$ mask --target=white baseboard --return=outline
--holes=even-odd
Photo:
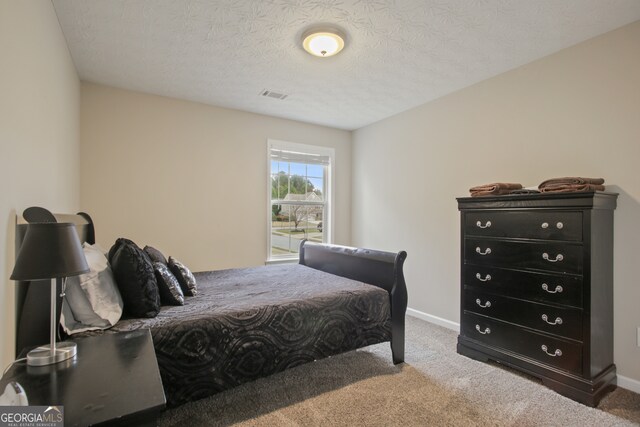
[[[418,318],[437,325],[459,332],[460,325],[458,323],[429,314],[423,312],[412,308],[407,308],[407,315]],[[617,385],[620,387],[640,394],[640,381],[628,377],[617,375]]]
[[[634,379],[619,375],[617,375],[617,385],[622,388],[629,390],[636,393],[640,393],[640,381]]]
[[[459,332],[460,328],[460,324],[446,319],[419,311],[411,308],[407,308],[407,315],[418,318],[437,325]]]

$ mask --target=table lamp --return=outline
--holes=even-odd
[[[57,300],[56,289],[56,278],[62,278],[62,297],[64,296],[65,282],[66,277],[73,276],[89,272],[89,268],[76,231],[75,225],[70,223],[33,223],[28,225],[24,240],[19,250],[10,280],[29,281],[50,279],[51,289],[51,317],[50,344],[33,349],[27,355],[27,364],[33,366],[40,366],[53,364],[74,357],[77,351],[76,343],[71,342],[62,342],[56,345],[57,318],[56,304]]]

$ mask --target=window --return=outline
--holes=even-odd
[[[334,161],[334,150],[330,148],[291,143],[280,141],[268,140],[269,167],[268,188],[269,199],[268,214],[268,257],[269,261],[297,258],[300,242],[304,239],[317,242],[332,243],[332,169]]]

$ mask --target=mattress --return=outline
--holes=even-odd
[[[307,362],[389,340],[391,335],[391,324],[389,296],[386,291],[377,287],[303,266],[290,264],[195,273],[198,284],[198,296],[186,297],[184,306],[164,306],[157,317],[149,319],[123,319],[108,331],[116,332],[150,328],[168,404],[172,406],[198,399]]]

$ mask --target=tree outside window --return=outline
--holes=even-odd
[[[277,148],[270,145],[270,194],[271,202],[269,244],[269,259],[295,257],[302,239],[320,242],[329,242],[326,223],[328,208],[328,183],[331,156],[322,155],[312,152],[308,153],[301,149],[289,150]]]

